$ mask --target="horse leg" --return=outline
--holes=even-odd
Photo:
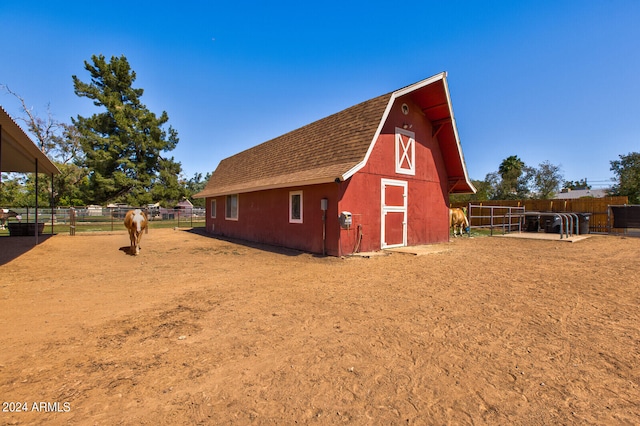
[[[140,229],[142,230],[138,233],[137,240],[139,249],[140,248],[140,244],[142,236],[144,232],[144,229]]]
[[[142,235],[142,232],[136,232],[136,255],[138,255],[140,251],[140,243]]]
[[[130,243],[130,248],[129,253],[131,254],[135,254],[136,243],[135,234],[135,230],[131,229],[129,229]]]

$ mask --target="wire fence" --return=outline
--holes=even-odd
[[[124,230],[123,221],[127,211],[135,207],[109,207],[91,206],[87,207],[79,207],[37,208],[37,221],[42,233],[59,233],[68,232],[73,236],[76,232],[91,231],[115,231]],[[148,214],[150,228],[176,227],[205,227],[205,209],[196,207],[190,208],[179,208],[169,209],[157,207],[153,208],[140,208]],[[7,220],[9,225],[6,230],[0,230],[0,234],[5,233],[11,228],[16,229],[16,224],[36,224],[36,210],[33,206],[25,208],[7,208],[3,209],[13,213]]]

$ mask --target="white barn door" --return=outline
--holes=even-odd
[[[405,181],[386,179],[381,179],[381,248],[403,247],[407,245],[407,195],[408,183]]]

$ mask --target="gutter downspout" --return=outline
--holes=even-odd
[[[323,256],[326,256],[326,212],[327,211],[323,210],[322,215],[322,223],[323,227],[322,232],[322,252]]]

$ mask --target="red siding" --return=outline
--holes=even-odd
[[[322,239],[323,229],[321,203],[322,198],[328,198],[328,209],[326,219],[327,235],[329,229],[337,229],[338,225],[337,201],[338,183],[327,184],[243,193],[238,195],[238,220],[225,220],[225,196],[216,197],[216,219],[210,218],[211,198],[207,198],[207,231],[211,234],[280,246],[316,253],[322,253]],[[303,191],[303,208],[302,213],[303,223],[289,223],[289,191]],[[326,247],[327,254],[338,255],[335,233],[331,241],[327,236]]]
[[[447,177],[441,151],[436,138],[432,138],[432,126],[422,115],[419,108],[406,99],[399,99],[395,104],[371,153],[367,164],[355,175],[345,182],[339,207],[340,211],[350,211],[353,215],[353,225],[351,230],[341,230],[340,235],[342,254],[350,254],[359,237],[358,225],[362,235],[360,251],[372,251],[381,249],[381,178],[390,179],[408,182],[407,231],[407,245],[412,245],[445,242],[449,239]],[[416,146],[415,151],[415,175],[398,174],[395,170],[395,128],[402,128],[404,124],[412,126],[408,130],[415,133]],[[399,110],[403,102],[409,105],[410,113],[406,116]],[[388,244],[399,237],[388,234]]]
[[[359,251],[373,251],[381,249],[381,178],[408,182],[407,231],[407,244],[412,245],[445,242],[449,239],[448,215],[447,171],[437,139],[432,137],[432,126],[419,109],[409,98],[397,100],[364,167],[344,182],[244,193],[239,195],[239,217],[237,221],[225,219],[225,197],[217,197],[217,219],[210,219],[210,199],[207,199],[207,230],[213,234],[287,247],[322,254],[323,243],[322,238],[323,224],[320,206],[322,198],[328,198],[328,209],[326,217],[326,253],[330,255],[344,255]],[[404,126],[415,134],[415,175],[400,174],[395,172],[395,130]],[[303,224],[289,224],[289,191],[303,190]],[[390,229],[388,235],[388,245],[402,240],[402,234],[398,235],[398,215],[394,213],[387,224]],[[349,229],[340,229],[338,218],[341,211],[352,212],[353,223]],[[395,204],[402,199],[394,188],[390,193],[392,198],[389,202]],[[400,111],[402,103],[408,103],[410,112],[407,116]]]

